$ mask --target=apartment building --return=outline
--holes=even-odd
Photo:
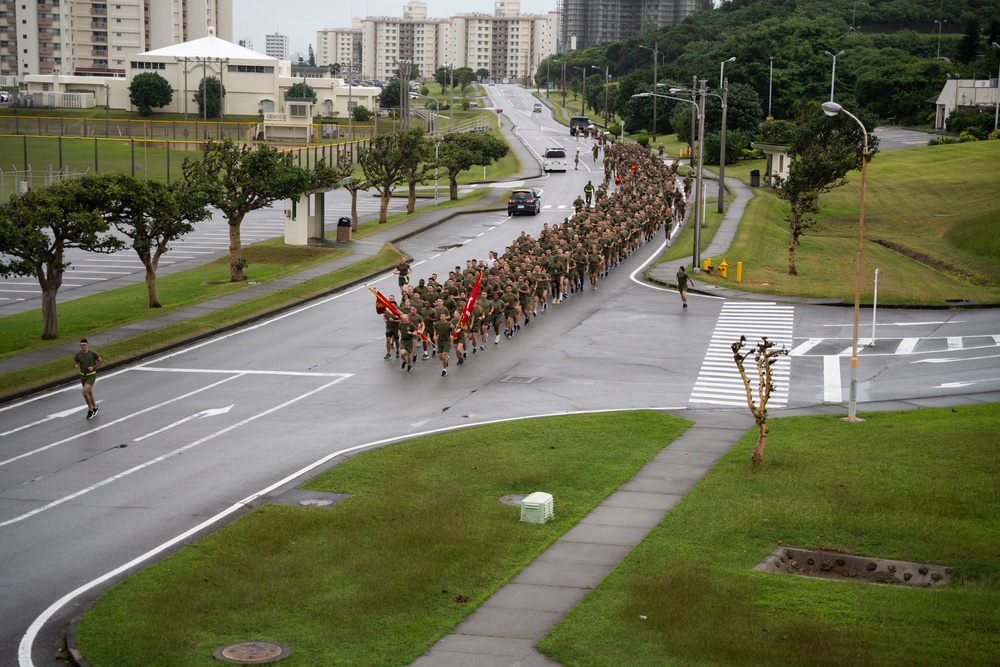
[[[560,51],[583,49],[598,44],[619,41],[638,36],[647,31],[680,21],[699,10],[703,3],[698,0],[560,0],[562,11],[562,29]]]
[[[317,31],[315,56],[317,65],[326,66],[335,63],[341,64],[345,70],[350,68],[351,64],[356,64],[360,65],[362,56],[362,25],[360,19],[353,19],[351,29],[326,29]]]
[[[7,0],[0,8],[0,76],[22,77],[35,74],[124,75],[129,58],[137,53],[206,36],[213,30],[222,39],[232,39],[232,0],[43,0]]]
[[[289,36],[277,33],[265,35],[265,53],[267,56],[281,60],[289,60],[289,55],[290,43]]]
[[[559,33],[559,15],[553,12],[546,16],[537,16],[470,14],[452,17],[454,61],[457,66],[467,66],[475,71],[486,70],[492,80],[515,79],[530,80],[541,61],[555,52],[556,38]]]
[[[362,50],[361,59],[363,76],[387,81],[397,75],[400,61],[411,62],[418,77],[431,77],[439,64],[443,64],[450,38],[451,23],[445,19],[416,18],[412,12],[409,18],[371,17],[362,20]],[[409,4],[424,5],[421,1]]]

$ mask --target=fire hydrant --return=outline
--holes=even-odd
[[[727,278],[727,263],[724,258],[723,261],[719,264],[718,268],[719,274],[722,278]]]

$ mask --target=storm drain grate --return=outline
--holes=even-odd
[[[529,384],[534,382],[539,378],[535,377],[515,376],[506,376],[499,381],[505,383],[525,384]]]

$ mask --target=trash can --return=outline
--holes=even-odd
[[[750,187],[760,187],[760,170],[756,169],[750,170]]]
[[[352,225],[351,217],[340,217],[337,224],[337,242],[344,243],[351,241]]]

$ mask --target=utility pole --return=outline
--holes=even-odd
[[[690,166],[692,169],[695,165],[695,149],[696,127],[696,119],[695,114],[692,114],[691,126],[690,145],[691,152],[690,159]],[[693,81],[691,91],[692,101],[695,105],[697,107],[696,97],[698,85],[697,76],[693,76]]]
[[[653,55],[654,74],[653,89],[654,93],[658,92],[658,76],[657,72],[658,60],[658,40],[654,42],[654,47],[652,48],[640,45],[639,48],[652,51]],[[654,94],[653,99],[653,117],[652,140],[655,144],[656,141],[657,125],[657,98]]]
[[[717,207],[717,213],[723,214],[725,190],[724,179],[726,159],[726,142],[727,118],[728,78],[722,79],[722,119],[721,142],[720,158],[719,187]]]

